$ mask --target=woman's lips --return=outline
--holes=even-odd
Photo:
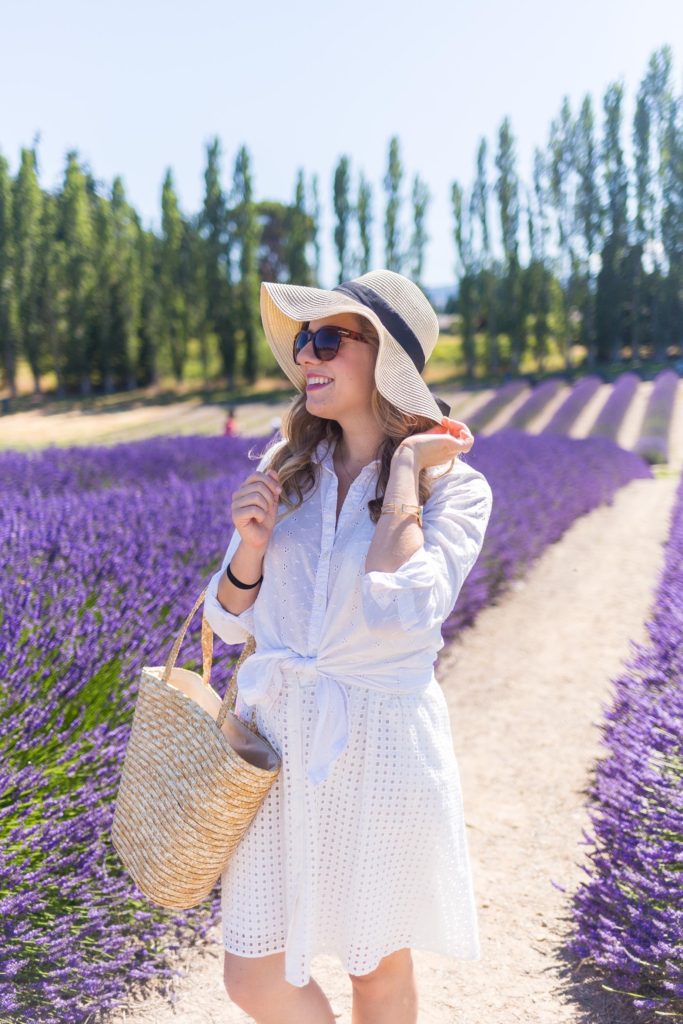
[[[316,390],[321,389],[328,386],[328,384],[334,383],[331,380],[324,384],[321,383],[307,384],[306,389],[308,391],[312,391]]]

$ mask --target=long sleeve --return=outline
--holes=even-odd
[[[208,584],[203,607],[204,615],[212,629],[224,642],[231,645],[244,643],[250,634],[254,634],[254,603],[240,614],[229,613],[219,602],[217,595],[219,582],[241,539],[238,531],[234,528],[220,568],[211,578]],[[265,472],[275,452],[287,442],[283,438],[271,446],[258,463],[256,471]]]
[[[472,467],[462,463],[456,463],[456,470],[435,481],[432,492],[423,510],[423,543],[403,565],[393,572],[371,571],[361,575],[361,590],[366,621],[372,630],[391,632],[397,630],[428,631],[442,624],[453,609],[464,582],[479,556],[492,509],[493,499],[491,488],[485,477]]]

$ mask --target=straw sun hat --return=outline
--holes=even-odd
[[[294,362],[292,350],[294,338],[305,322],[342,313],[359,313],[373,324],[380,339],[374,373],[377,390],[398,409],[440,422],[451,412],[448,404],[431,393],[421,374],[435,346],[439,332],[438,319],[428,299],[417,285],[401,274],[385,269],[378,269],[342,283],[330,290],[291,284],[262,282],[260,293],[260,306],[263,325],[268,342],[282,369],[301,392],[306,386],[305,371]]]

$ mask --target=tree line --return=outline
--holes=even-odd
[[[542,369],[552,337],[567,367],[572,343],[585,345],[587,367],[607,366],[628,351],[632,366],[647,358],[663,364],[670,355],[683,353],[681,319],[683,308],[683,97],[674,95],[671,82],[672,52],[667,45],[652,54],[638,91],[631,133],[634,166],[628,168],[622,143],[624,87],[619,82],[609,84],[602,101],[602,132],[598,131],[593,101],[587,94],[575,115],[566,96],[551,126],[546,148],[535,147],[531,185],[521,184],[516,167],[515,142],[508,117],[500,127],[494,159],[497,177],[488,181],[486,139],[479,143],[474,184],[467,191],[455,181],[451,191],[459,275],[458,309],[462,316],[463,347],[468,374],[475,372],[475,334],[483,334],[483,361],[488,372],[518,372],[523,357],[530,351]],[[491,193],[498,199],[501,246],[496,254],[491,244],[489,209]],[[519,237],[525,237],[529,256],[526,266],[521,266]]]
[[[166,371],[182,382],[191,339],[197,339],[205,381],[209,379],[212,336],[230,388],[238,378],[253,384],[259,377],[259,286],[262,279],[320,286],[320,191],[318,177],[298,170],[291,203],[255,198],[251,156],[243,144],[236,154],[229,188],[224,187],[221,142],[215,137],[207,143],[202,208],[193,215],[182,212],[170,167],[162,183],[160,231],[146,227],[127,197],[120,175],[107,187],[69,150],[61,187],[51,192],[40,187],[36,146],[22,149],[15,177],[0,152],[0,383],[15,396],[18,359],[26,359],[38,394],[43,373],[54,372],[58,396],[109,392],[153,384]],[[498,131],[491,172],[486,138],[478,144],[474,179],[469,189],[454,180],[450,194],[456,287],[450,309],[459,314],[466,374],[516,372],[529,353],[542,369],[554,342],[568,367],[573,343],[585,345],[589,367],[612,362],[627,348],[634,365],[644,356],[660,362],[680,346],[683,293],[683,97],[673,95],[671,47],[665,46],[652,54],[639,88],[631,132],[634,159],[628,168],[622,145],[624,85],[611,82],[603,96],[601,131],[590,95],[585,96],[576,114],[565,96],[544,148],[534,148],[532,182],[521,182],[511,121],[506,116]],[[383,259],[373,261],[374,189],[361,170],[355,183],[349,155],[340,156],[332,177],[333,238],[338,283],[380,265],[406,274],[422,286],[431,192],[418,173],[412,177],[405,216],[404,168],[397,135],[390,139],[384,178]]]

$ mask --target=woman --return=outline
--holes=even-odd
[[[445,699],[434,674],[434,660],[443,643],[440,629],[480,551],[492,507],[492,490],[482,474],[456,458],[474,443],[465,425],[446,419],[420,374],[438,339],[438,319],[418,285],[391,271],[378,269],[330,290],[263,282],[260,309],[267,339],[281,366],[301,392],[283,420],[282,434],[232,496],[233,533],[221,567],[208,584],[204,611],[212,630],[231,645],[255,636],[256,650],[239,666],[236,711],[255,709],[257,728],[282,755],[281,771],[221,877],[226,991],[259,1024],[327,1024],[334,1020],[329,1001],[310,974],[310,959],[320,951],[338,954],[353,983],[353,1024],[415,1024],[417,1005],[411,947],[477,960],[480,952],[458,771]]]

